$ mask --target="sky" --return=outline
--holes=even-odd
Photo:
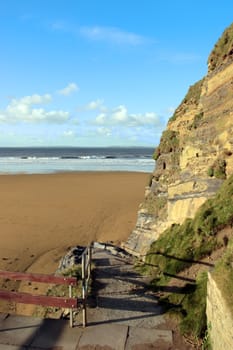
[[[217,3],[212,0],[41,0],[8,0],[0,2],[0,43],[1,47],[0,64],[0,147],[63,146],[97,147],[118,146],[145,146],[156,147],[169,119],[184,97],[190,86],[207,74],[207,59],[216,42],[225,30],[233,21],[233,0],[223,0]]]

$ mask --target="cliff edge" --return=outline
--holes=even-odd
[[[145,256],[152,242],[156,241],[161,234],[173,224],[181,224],[188,218],[193,218],[199,207],[216,193],[225,179],[233,173],[233,23],[223,34],[216,44],[208,59],[208,71],[205,77],[190,87],[185,97],[168,122],[166,130],[162,134],[159,144],[154,153],[156,164],[151,180],[150,186],[146,187],[145,198],[139,209],[136,226],[124,246],[129,252],[139,256]]]

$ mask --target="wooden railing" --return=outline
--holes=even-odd
[[[28,293],[20,292],[15,292],[4,290],[0,290],[0,298],[5,300],[18,303],[31,304],[45,306],[50,306],[70,309],[70,322],[71,328],[73,325],[73,309],[76,309],[78,305],[78,298],[72,298],[72,287],[77,286],[77,278],[73,277],[65,277],[59,276],[38,274],[32,273],[27,273],[4,271],[0,271],[0,277],[10,280],[21,281],[37,282],[42,283],[46,283],[58,285],[69,285],[69,297],[59,297],[43,295],[33,295]]]
[[[83,314],[83,327],[85,327],[87,323],[86,302],[88,292],[88,288],[91,274],[91,246],[87,247],[82,254],[82,297],[79,299],[72,297],[72,288],[77,286],[78,280],[74,277],[68,277],[49,275],[31,273],[27,273],[4,271],[0,270],[0,278],[9,279],[7,280],[23,281],[45,283],[59,285],[67,285],[69,288],[69,297],[62,297],[42,295],[33,295],[28,293],[20,292],[16,292],[4,290],[0,290],[0,299],[18,303],[31,304],[44,306],[48,306],[64,308],[70,308],[70,326],[73,327],[73,310],[78,308],[78,304],[82,304]]]

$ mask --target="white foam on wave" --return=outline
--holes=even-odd
[[[75,158],[43,157],[30,157],[26,158],[12,157],[0,157],[0,173],[4,173],[15,174],[19,173],[36,174],[42,174],[58,172],[85,171],[122,171],[145,172],[151,173],[153,171],[155,163],[153,159],[141,158],[97,158],[89,157]]]

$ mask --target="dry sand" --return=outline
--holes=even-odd
[[[149,174],[144,173],[114,172],[82,172],[78,173],[61,173],[45,175],[0,175],[0,192],[1,196],[0,207],[0,270],[21,271],[53,274],[56,270],[62,257],[69,248],[78,245],[86,245],[92,241],[112,242],[117,243],[126,239],[135,226],[138,208],[144,197],[145,186],[148,184]],[[44,293],[48,286],[41,284],[37,286],[26,283],[0,280],[0,288],[36,293]],[[33,314],[34,307],[30,305],[8,303],[0,300],[0,312],[5,312],[27,314]]]
[[[68,248],[77,245],[85,245],[93,240],[118,242],[126,239],[135,225],[138,208],[144,197],[144,191],[149,179],[149,174],[141,173],[108,172],[84,173],[64,173],[45,175],[0,175],[0,192],[1,196],[0,207],[0,269],[16,271],[28,271],[52,273],[57,267],[61,257]]]

